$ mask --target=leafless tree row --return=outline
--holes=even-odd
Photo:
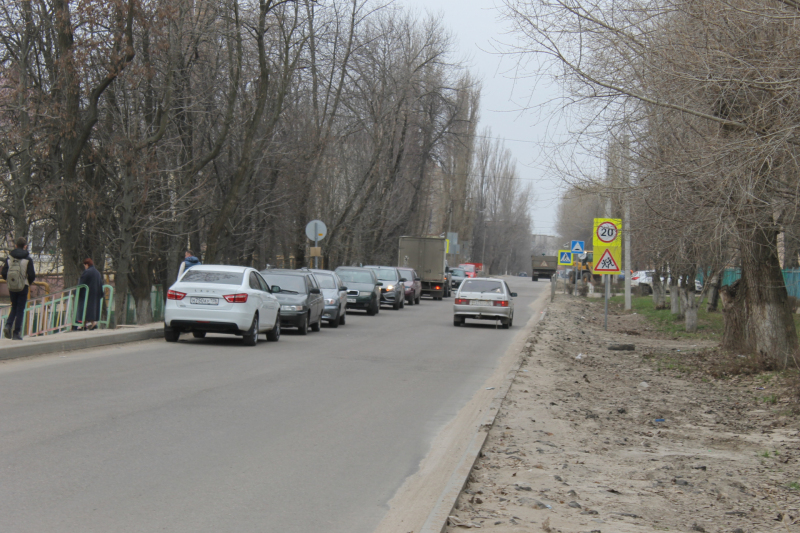
[[[574,166],[561,169],[574,185],[587,191],[597,187],[620,203],[629,202],[633,212],[632,229],[637,256],[673,279],[673,297],[679,280],[686,292],[699,269],[712,279],[724,266],[741,265],[742,281],[725,290],[726,346],[752,350],[782,366],[797,349],[797,338],[780,266],[797,266],[798,185],[798,126],[800,122],[800,71],[795,59],[800,48],[800,6],[790,1],[768,0],[754,4],[738,0],[659,0],[640,2],[506,0],[506,15],[525,44],[509,51],[557,71],[576,117],[581,118],[584,128],[576,141],[584,153],[601,155],[608,145],[629,145],[625,159],[630,179],[616,182],[594,179],[578,169],[584,161],[573,159]],[[696,324],[696,301],[686,293],[681,299],[689,330]]]

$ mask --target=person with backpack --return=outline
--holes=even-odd
[[[200,260],[195,256],[193,250],[186,250],[185,254],[185,258],[183,262],[181,262],[178,274],[177,279],[180,280],[185,271],[197,265],[201,264]]]
[[[6,281],[11,301],[11,309],[3,331],[4,337],[22,341],[22,330],[24,318],[24,313],[28,297],[29,287],[36,279],[33,261],[27,250],[27,240],[20,236],[15,242],[16,248],[10,252],[10,256],[6,260],[0,274]]]

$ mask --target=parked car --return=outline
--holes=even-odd
[[[638,271],[634,272],[631,278],[631,287],[640,287],[641,292],[645,295],[653,293],[652,284],[652,278],[656,271],[651,270],[649,271]]]
[[[379,313],[381,293],[380,290],[382,284],[377,278],[375,272],[371,269],[356,267],[339,267],[335,271],[338,276],[347,286],[347,302],[346,307],[348,310],[353,309],[365,310],[369,316],[373,316]]]
[[[417,275],[416,271],[410,268],[398,267],[399,274],[407,280],[403,283],[405,287],[405,300],[410,305],[419,304],[420,302],[422,290],[421,282],[421,278]]]
[[[186,272],[168,291],[164,314],[164,335],[167,342],[178,342],[181,333],[191,332],[195,338],[204,338],[208,332],[241,335],[245,345],[252,346],[257,345],[259,333],[266,333],[268,340],[279,341],[281,322],[280,304],[273,292],[281,287],[272,288],[254,268],[220,265],[197,265]]]
[[[452,289],[457,290],[461,283],[466,279],[467,279],[468,275],[465,269],[460,267],[452,268],[450,272],[451,276],[451,285]]]
[[[324,301],[318,284],[312,273],[307,270],[303,271],[276,269],[268,269],[261,272],[268,284],[280,286],[280,291],[272,291],[281,303],[281,327],[292,327],[297,328],[300,335],[307,335],[309,326],[316,332],[320,330],[324,305]]]
[[[511,291],[504,280],[496,278],[474,278],[465,280],[461,285],[455,295],[454,310],[454,326],[462,326],[467,318],[483,320],[499,320],[505,330],[513,326],[514,306],[513,298],[518,295]]]
[[[391,305],[395,311],[404,308],[405,298],[405,287],[403,283],[406,279],[400,275],[397,267],[368,265],[364,267],[374,271],[378,280],[383,283],[380,289],[381,293],[381,298],[380,303],[383,305]]]
[[[324,301],[324,309],[322,317],[331,327],[336,328],[340,325],[345,325],[346,321],[347,288],[335,272],[327,270],[312,269],[311,271],[319,285]]]

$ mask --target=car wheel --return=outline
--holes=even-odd
[[[537,282],[538,282],[539,278],[539,276],[532,276],[532,281]]]
[[[206,337],[206,332],[204,331],[193,331],[192,334],[194,338],[196,338],[201,339]]]
[[[370,306],[367,310],[367,315],[369,316],[373,316],[377,313],[376,309],[377,307],[373,301],[370,305]]]
[[[165,326],[164,331],[164,337],[167,342],[178,342],[180,335],[180,331],[172,328]]]
[[[454,317],[453,322],[455,327],[460,327],[464,322],[462,318],[455,316]]]
[[[339,324],[341,325],[345,325],[346,323],[346,314],[344,311],[339,318]]]
[[[298,326],[298,331],[300,335],[307,335],[308,333],[308,327],[309,323],[308,316],[307,314],[304,314],[302,319],[299,325]]]
[[[396,300],[394,304],[392,306],[393,310],[399,310],[401,306],[399,301]]]
[[[513,325],[513,313],[509,319],[508,323],[509,327],[512,327]]]
[[[502,329],[509,329],[510,325],[509,321],[510,320],[506,319],[501,322],[502,326]]]
[[[338,328],[340,324],[340,320],[338,316],[337,318],[333,320],[328,322],[328,325],[333,328]]]
[[[255,346],[258,341],[258,327],[259,329],[258,315],[255,315],[252,323],[250,328],[243,336],[243,344],[246,346]]]
[[[279,312],[276,316],[276,320],[274,325],[272,329],[267,334],[267,340],[270,341],[275,342],[279,341],[281,332],[280,327],[280,315]]]
[[[401,297],[400,299],[399,297],[400,306],[399,304],[400,309],[403,309],[405,306],[405,299]]]
[[[311,330],[314,332],[319,332],[321,328],[321,321],[322,323],[321,315],[317,322],[311,325]]]

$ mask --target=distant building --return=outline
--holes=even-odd
[[[531,234],[531,245],[532,255],[556,255],[558,250],[562,247],[558,237],[550,235],[536,234]]]

